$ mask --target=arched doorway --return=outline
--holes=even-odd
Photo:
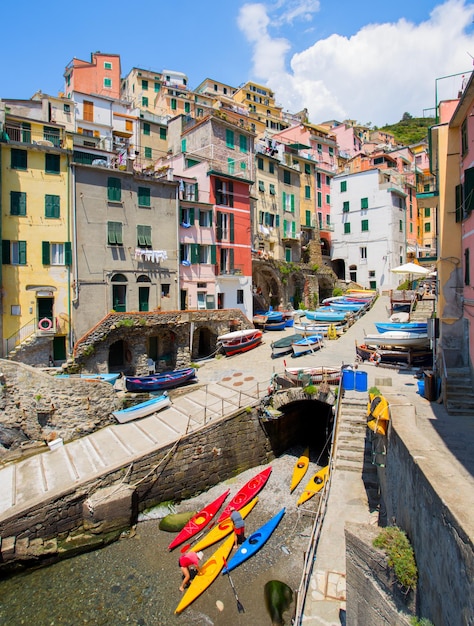
[[[196,328],[193,339],[193,348],[191,358],[204,358],[209,356],[215,352],[216,348],[216,341],[217,335],[208,328],[206,327],[201,327],[197,329]]]
[[[119,273],[114,275],[111,280],[112,286],[112,309],[117,312],[125,312],[127,309],[126,303],[127,287],[127,279],[124,275]]]
[[[139,283],[138,292],[138,297],[139,311],[150,311],[149,307],[150,289],[151,280],[148,276],[144,275],[140,275],[137,279],[137,283]]]

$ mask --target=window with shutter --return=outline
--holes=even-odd
[[[55,195],[45,194],[45,218],[60,218],[60,195]]]
[[[84,100],[83,103],[83,119],[86,121],[94,121],[94,104],[93,102]]]
[[[346,192],[347,190],[347,181],[341,181],[340,184],[340,191],[342,192]]]
[[[108,182],[107,193],[108,201],[113,202],[121,202],[121,179],[113,177],[109,177]]]
[[[137,238],[139,247],[144,247],[151,248],[152,244],[151,235],[151,226],[145,225],[137,225]]]
[[[150,147],[145,147],[144,151],[145,157],[145,158],[150,159],[152,159],[152,148]]]
[[[121,222],[107,222],[107,229],[108,245],[123,245],[123,239],[122,232],[123,226]]]
[[[143,134],[149,136],[151,133],[151,127],[149,123],[145,122],[143,124]]]
[[[27,150],[13,149],[11,151],[11,169],[22,170],[27,170]]]
[[[50,265],[50,242],[48,241],[43,241],[42,244],[42,264],[45,265]]]
[[[305,197],[306,199],[310,199],[311,197],[311,187],[308,185],[306,185],[305,188]]]
[[[350,234],[350,224],[351,223],[347,222],[344,225],[344,234]]]
[[[60,174],[60,156],[55,154],[45,154],[45,172],[51,174]]]
[[[361,231],[364,232],[365,232],[369,231],[369,221],[367,220],[362,220],[361,223]]]
[[[242,152],[247,153],[247,138],[245,135],[241,135],[239,136],[240,150]]]
[[[368,198],[361,198],[361,209],[368,209]]]
[[[274,184],[270,183],[269,187],[269,191],[270,195],[276,195],[275,186]]]
[[[138,187],[138,205],[142,207],[150,207],[151,205],[151,201],[150,188]]]
[[[226,129],[226,147],[232,149],[234,149],[234,133],[232,130],[228,129]]]
[[[259,180],[258,183],[258,188],[260,192],[264,192],[265,190],[264,181]]]
[[[65,265],[69,266],[72,265],[72,251],[71,242],[65,242],[64,247],[64,259]]]
[[[350,204],[349,201],[345,201],[344,203],[343,201],[343,212],[349,212],[350,208]]]
[[[10,191],[10,214],[17,216],[26,216],[26,192],[20,192]]]

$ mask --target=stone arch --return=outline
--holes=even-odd
[[[252,281],[255,289],[254,298],[254,310],[267,310],[269,306],[278,307],[284,296],[281,281],[281,277],[277,269],[268,263],[260,261],[254,264]]]
[[[337,279],[341,280],[345,280],[346,276],[346,268],[345,261],[342,259],[333,259],[332,262],[333,271],[334,271],[337,277]]]
[[[133,351],[128,341],[120,339],[110,344],[108,351],[108,364],[109,372],[120,371],[130,368],[133,360]]]
[[[215,330],[210,327],[203,325],[195,328],[192,339],[192,344],[191,359],[198,359],[208,357],[215,353],[216,349],[217,334]]]
[[[151,280],[149,276],[145,275],[142,274],[137,277],[137,283],[151,283]]]
[[[157,365],[157,370],[162,371],[168,369],[174,369],[177,361],[177,342],[176,333],[167,327],[160,328],[148,337],[147,351],[149,358],[153,359]]]

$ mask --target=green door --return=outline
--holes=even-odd
[[[66,336],[55,336],[53,339],[53,359],[56,363],[56,361],[66,361]]]
[[[139,311],[149,311],[149,287],[139,287]]]
[[[112,288],[113,306],[113,310],[117,312],[126,312],[126,285],[114,284]]]

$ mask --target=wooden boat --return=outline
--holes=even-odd
[[[354,312],[358,312],[366,307],[366,303],[349,302],[343,301],[345,302],[331,302],[329,306],[333,311]]]
[[[212,502],[194,515],[185,525],[183,528],[168,546],[168,550],[172,550],[177,546],[190,539],[204,528],[212,519],[217,513],[230,492],[229,488],[227,491],[222,494]]]
[[[367,334],[364,341],[366,345],[407,347],[414,346],[424,346],[429,344],[429,339],[427,333],[415,333],[403,331],[392,331],[376,334]]]
[[[332,367],[305,367],[301,368],[291,367],[285,367],[285,374],[287,378],[296,384],[300,383],[309,379],[312,384],[317,384],[322,382],[326,382],[329,384],[339,384],[341,376],[341,372],[340,368]]]
[[[283,321],[284,317],[284,316],[283,312],[279,311],[269,310],[264,313],[267,317],[267,321],[270,322],[274,322]]]
[[[128,391],[141,392],[163,390],[178,387],[195,379],[197,371],[193,368],[185,368],[163,373],[155,374],[147,376],[125,377],[125,386]]]
[[[293,470],[292,478],[290,486],[290,493],[294,490],[301,481],[306,473],[309,466],[309,447],[307,447],[303,453],[299,458],[296,463]]]
[[[356,351],[358,358],[362,361],[369,361],[378,364],[394,364],[425,365],[431,365],[433,356],[432,350],[414,347],[386,349],[372,346],[371,347],[364,344],[358,345],[356,342]]]
[[[375,324],[376,329],[380,333],[395,331],[402,331],[414,333],[427,333],[427,322],[380,322]]]
[[[388,430],[388,424],[390,419],[389,404],[384,396],[370,394],[370,400],[368,404],[367,415],[367,425],[375,434],[386,435]]]
[[[284,319],[280,321],[267,321],[264,325],[264,330],[269,331],[281,331],[285,329],[287,322],[288,321]]]
[[[218,523],[230,517],[232,507],[239,510],[257,495],[265,485],[271,473],[272,469],[270,466],[248,481],[237,493],[230,501],[222,513],[217,521]]]
[[[311,498],[323,488],[327,480],[329,472],[329,466],[327,465],[314,474],[310,480],[307,484],[297,503],[297,507],[307,501]]]
[[[230,517],[219,523],[207,532],[205,536],[192,547],[193,552],[197,552],[206,548],[221,540],[233,531],[233,524]],[[240,514],[244,520],[252,510],[258,501],[258,497],[254,497],[250,502],[240,509]]]
[[[90,381],[95,382],[100,381],[109,383],[113,385],[121,375],[121,373],[113,373],[91,374],[83,373],[78,375],[72,374],[59,374],[53,377],[55,378],[66,379],[64,378],[73,379],[80,379],[84,381]]]
[[[112,412],[113,415],[119,423],[124,423],[138,419],[159,411],[171,405],[171,402],[166,391],[164,394],[154,397],[149,400],[124,409]]]
[[[268,540],[280,522],[285,512],[285,508],[282,508],[277,514],[257,530],[249,536],[234,554],[223,570],[223,574],[227,574],[248,559],[254,555],[257,551],[261,549]]]
[[[270,538],[273,532],[280,522],[284,514],[285,516],[285,506],[278,513],[262,526],[248,537],[233,556],[227,564],[222,573],[227,574],[240,565],[252,556],[265,545]]]
[[[341,322],[346,319],[347,311],[336,311],[329,308],[323,308],[312,311],[307,311],[306,318],[313,321],[336,322]]]
[[[408,312],[398,312],[392,314],[389,319],[392,322],[408,322],[410,316]]]
[[[214,581],[223,569],[225,561],[227,560],[234,544],[234,538],[232,534],[226,540],[200,568],[199,572],[191,582],[189,587],[185,592],[175,611],[176,615],[180,613],[184,610],[202,594]]]
[[[298,334],[289,335],[271,343],[272,354],[271,357],[274,358],[291,353],[292,351],[292,343],[304,338],[303,335],[296,333]]]
[[[323,344],[323,336],[320,334],[313,335],[307,336],[293,343],[292,342],[293,357],[296,357],[305,354],[309,352],[313,352],[322,348]]]
[[[253,316],[253,324],[257,327],[263,327],[266,322],[267,322],[268,318],[268,316],[263,314],[257,314]]]
[[[254,348],[260,344],[262,340],[263,332],[261,329],[246,329],[228,333],[217,337],[217,341],[221,346],[227,356],[231,356],[236,354],[245,352]]]
[[[294,325],[294,330],[306,336],[310,335],[319,334],[324,336],[328,336],[330,332],[335,332],[337,337],[342,335],[348,327],[347,323],[336,323],[326,322],[328,323],[316,322],[310,323],[302,322]]]

